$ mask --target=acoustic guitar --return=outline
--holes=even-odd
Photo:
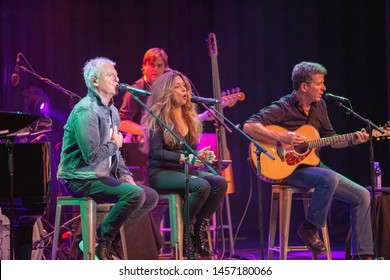
[[[307,141],[299,145],[294,146],[273,140],[257,140],[257,142],[261,143],[266,150],[275,157],[275,160],[270,159],[268,156],[262,153],[260,157],[261,176],[262,180],[272,183],[276,183],[280,182],[291,174],[298,166],[303,164],[312,166],[316,166],[321,162],[316,151],[318,148],[352,140],[355,138],[356,132],[342,135],[337,135],[329,137],[320,138],[318,131],[311,125],[304,125],[295,131],[296,132],[306,137]],[[250,158],[255,167],[257,167],[257,155],[255,154],[256,148],[252,142],[249,147]],[[289,132],[288,130],[276,125],[270,125],[265,128],[279,132]]]

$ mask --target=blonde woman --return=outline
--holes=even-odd
[[[190,100],[192,93],[190,82],[186,76],[176,71],[168,71],[158,78],[153,84],[151,89],[152,93],[147,103],[148,107],[184,141],[187,142],[195,151],[202,131],[202,125],[199,120],[195,105]],[[141,122],[145,139],[143,148],[148,154],[147,177],[149,185],[159,192],[177,192],[184,195],[185,191],[184,157],[185,147],[149,113],[145,112]],[[189,220],[191,240],[187,240],[184,233],[184,251],[189,241],[190,257],[212,256],[214,252],[205,244],[204,231],[208,226],[209,220],[220,204],[227,189],[227,182],[222,176],[200,171],[190,168],[189,191]],[[197,153],[207,161],[212,161],[215,157],[213,152],[207,147]],[[189,163],[200,168],[203,164],[193,155],[189,155]],[[188,217],[184,206],[184,218]]]

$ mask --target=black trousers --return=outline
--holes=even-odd
[[[190,196],[189,197],[189,212],[190,222],[192,222],[196,219],[210,219],[213,214],[217,209],[227,190],[227,182],[222,176],[216,175],[206,172],[199,172],[198,176],[190,175],[188,184]],[[182,172],[171,170],[164,170],[151,177],[148,178],[148,182],[150,187],[155,189],[157,192],[162,193],[172,192],[184,195],[186,183],[185,178],[185,174]],[[187,212],[186,211],[187,207],[184,207],[184,213],[183,215],[186,223]]]

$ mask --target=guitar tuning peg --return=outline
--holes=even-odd
[[[235,93],[235,89],[233,87],[231,90],[232,93]]]
[[[223,90],[221,93],[221,96],[225,96],[226,94],[225,90],[224,92]]]
[[[236,92],[240,92],[240,88],[238,87],[236,87]]]
[[[227,90],[227,94],[229,95],[230,94],[230,90]]]

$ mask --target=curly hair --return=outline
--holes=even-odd
[[[147,105],[165,124],[179,136],[184,139],[184,135],[179,132],[177,120],[173,116],[171,112],[172,106],[172,96],[174,92],[174,86],[173,82],[175,77],[180,76],[183,80],[188,93],[192,96],[192,91],[190,82],[188,78],[180,72],[172,70],[165,73],[158,78],[153,84],[151,88],[151,95],[148,100]],[[141,120],[141,125],[143,130],[144,140],[142,150],[147,153],[149,148],[149,141],[151,134],[161,128],[163,132],[164,143],[172,147],[179,145],[179,141],[147,111],[145,111]],[[194,148],[198,143],[202,132],[202,125],[198,118],[196,105],[190,101],[189,97],[187,101],[182,107],[183,115],[189,127],[189,137],[188,144]]]
[[[327,71],[325,67],[318,63],[304,61],[294,66],[291,79],[293,83],[293,88],[294,90],[298,90],[302,82],[303,83],[308,83],[312,82],[312,76],[315,74],[321,74],[326,75]]]

